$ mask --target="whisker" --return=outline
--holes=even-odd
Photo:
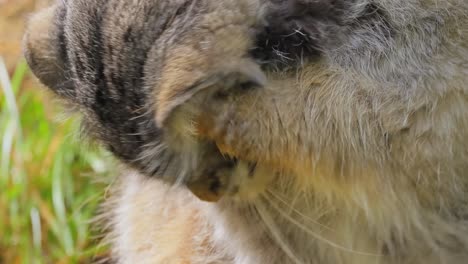
[[[261,219],[265,224],[268,229],[269,229],[271,234],[276,241],[280,247],[294,263],[299,264],[305,263],[298,258],[291,248],[287,243],[280,230],[275,223],[273,219],[266,208],[265,204],[261,200],[257,200],[254,207]]]
[[[312,231],[307,227],[289,215],[283,212],[274,202],[270,202],[269,205],[274,209],[282,216],[287,220],[298,227],[311,236],[317,239],[318,240],[323,242],[337,249],[341,250],[345,252],[361,255],[368,256],[381,257],[384,255],[380,254],[372,253],[368,252],[364,252],[351,249],[336,243]],[[268,200],[268,196],[267,198],[264,194],[263,197]]]
[[[268,189],[266,190],[268,193],[268,194],[288,207],[288,209],[297,214],[301,217],[317,225],[333,232],[335,232],[335,230],[328,226],[323,224],[312,218],[306,215],[305,215],[291,205],[282,198],[279,195]]]

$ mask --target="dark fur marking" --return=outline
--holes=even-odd
[[[134,20],[130,20],[128,27],[122,31],[121,36],[122,40],[121,45],[117,45],[107,49],[107,59],[111,58],[109,64],[114,66],[110,69],[111,75],[109,89],[119,91],[119,96],[123,99],[121,103],[126,106],[125,112],[114,115],[129,117],[114,127],[120,135],[126,138],[133,138],[137,141],[127,145],[135,153],[132,158],[127,159],[129,163],[150,175],[156,175],[160,177],[164,175],[178,175],[177,155],[167,148],[158,158],[160,165],[153,165],[154,157],[148,157],[144,160],[138,159],[138,154],[145,151],[151,143],[160,144],[156,142],[161,138],[162,131],[157,128],[154,119],[154,108],[147,102],[152,102],[154,93],[154,87],[146,87],[145,67],[148,62],[149,53],[159,39],[179,16],[185,13],[192,1],[186,1],[181,5],[175,6],[170,2],[162,2],[158,5],[152,5],[145,9]],[[127,149],[121,149],[117,151],[131,151]],[[152,71],[151,75],[157,75],[157,72]],[[113,140],[108,143],[113,144]]]
[[[257,163],[255,162],[251,163],[248,163],[248,176],[249,178],[253,178],[257,165]]]
[[[279,69],[300,66],[305,62],[315,59],[323,53],[341,46],[348,40],[348,36],[361,27],[374,28],[374,32],[370,32],[370,37],[379,41],[384,41],[392,36],[391,26],[384,11],[376,4],[369,3],[361,14],[350,14],[354,0],[271,0],[264,23],[254,33],[256,40],[255,45],[251,51],[251,56],[258,60],[263,66],[272,66]]]
[[[61,79],[58,84],[58,87],[54,88],[56,92],[67,97],[75,97],[76,95],[75,87],[72,79],[70,70],[65,68],[65,65],[69,65],[69,59],[67,51],[68,44],[65,35],[65,25],[61,22],[66,19],[67,13],[67,9],[62,7],[57,9],[56,14],[56,19],[58,19],[58,22],[56,22],[58,32],[57,33],[57,39],[58,41],[57,46],[59,59],[58,63],[63,70],[64,71],[56,74],[63,75]]]

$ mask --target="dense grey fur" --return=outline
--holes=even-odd
[[[42,82],[79,109],[87,130],[125,163],[143,175],[171,182],[181,180],[190,185],[195,178],[210,181],[210,191],[221,192],[226,176],[235,192],[243,193],[247,181],[239,175],[246,171],[248,178],[268,178],[267,187],[255,189],[257,196],[241,203],[226,198],[215,204],[196,204],[210,224],[207,230],[215,233],[213,258],[221,263],[307,263],[462,264],[468,259],[468,2],[461,0],[216,0],[70,0],[58,2],[51,11],[53,20],[45,36],[36,36],[32,29],[26,35],[26,57],[34,72]],[[125,180],[116,211],[116,254],[124,260],[132,259],[123,246],[129,239],[122,224],[138,205],[145,208],[151,203],[131,204],[127,198],[138,197],[139,188],[152,201],[150,184],[139,175]],[[208,136],[198,138],[190,133],[191,125],[199,115],[211,117],[216,124]],[[178,77],[186,81],[185,86],[167,90],[166,83],[179,84]],[[221,36],[229,37],[233,47],[222,44]],[[221,152],[227,152],[236,157],[226,162]]]

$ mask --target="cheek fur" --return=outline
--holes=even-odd
[[[226,155],[247,161],[260,163],[276,171],[285,171],[297,174],[303,174],[311,171],[311,166],[309,162],[304,162],[304,160],[298,157],[298,153],[292,150],[288,151],[272,145],[272,149],[267,151],[258,146],[246,143],[247,138],[242,137],[240,131],[235,129],[231,124],[225,122],[215,121],[217,119],[214,115],[204,114],[197,118],[195,127],[197,134],[200,138],[215,142],[216,145],[220,152]],[[245,123],[250,121],[246,120],[244,121],[238,121],[238,123]],[[250,132],[251,135],[258,132]],[[272,135],[264,135],[264,137],[268,137]],[[275,139],[269,139],[273,142]],[[230,119],[227,120],[236,121]]]

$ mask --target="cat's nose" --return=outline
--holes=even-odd
[[[219,164],[215,165],[210,168],[201,172],[199,176],[194,178],[197,180],[189,182],[187,186],[191,192],[201,200],[209,202],[215,202],[219,200],[227,193],[230,179],[233,177],[234,168],[237,163],[237,159],[226,159]]]

